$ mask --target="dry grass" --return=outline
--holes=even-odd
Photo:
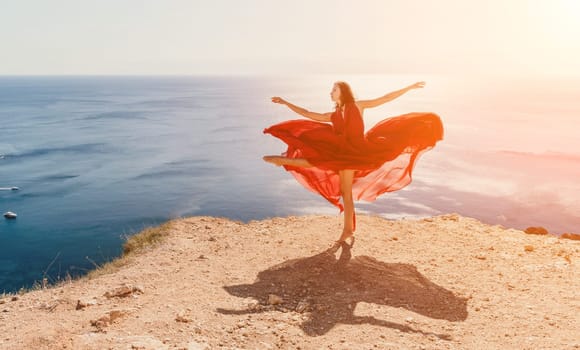
[[[94,270],[89,272],[86,277],[90,279],[103,275],[113,273],[117,271],[122,267],[128,264],[132,260],[133,255],[149,247],[152,247],[162,242],[167,237],[168,233],[173,225],[173,221],[170,221],[159,226],[148,228],[134,235],[128,237],[123,246],[123,255],[120,257],[98,267]]]
[[[148,228],[128,238],[123,246],[123,256],[129,255],[139,251],[147,247],[153,246],[162,241],[166,237],[168,232],[171,228],[173,224],[173,220],[159,226],[155,227]]]

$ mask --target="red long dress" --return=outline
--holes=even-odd
[[[355,103],[345,104],[344,115],[338,107],[331,117],[331,124],[304,119],[287,121],[268,127],[263,131],[284,141],[288,147],[284,155],[290,158],[304,158],[314,166],[308,168],[285,165],[284,168],[288,171],[306,188],[321,195],[343,212],[343,206],[340,202],[340,184],[338,171],[345,169],[355,170],[352,188],[353,199],[358,200],[374,201],[382,193],[396,191],[408,185],[412,179],[412,172],[416,162],[422,153],[434,147],[436,142],[443,139],[443,126],[439,116],[433,113],[410,113],[382,120],[365,133],[363,119]]]

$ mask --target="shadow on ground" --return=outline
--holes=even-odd
[[[370,316],[355,316],[353,312],[357,303],[361,302],[398,307],[432,318],[450,321],[464,321],[467,317],[467,299],[456,296],[450,291],[433,283],[417,271],[415,266],[402,263],[386,263],[367,256],[351,257],[350,247],[344,243],[338,261],[334,254],[328,251],[309,257],[290,260],[260,272],[255,282],[251,284],[224,286],[225,290],[232,295],[244,298],[255,298],[260,304],[250,306],[245,310],[235,310],[217,309],[222,314],[246,314],[273,310],[306,312],[311,317],[300,326],[305,333],[312,336],[325,335],[335,324],[369,324],[397,329],[406,332],[434,335],[442,339],[449,339],[450,335],[425,332],[406,325],[383,320]],[[280,304],[271,305],[270,294],[282,297]]]

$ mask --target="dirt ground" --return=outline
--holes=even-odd
[[[17,295],[6,295],[0,299],[0,349],[386,349],[580,349],[580,276],[579,272],[580,242],[546,235],[529,235],[517,230],[487,225],[474,219],[450,214],[419,220],[393,220],[361,215],[357,216],[357,239],[351,250],[347,245],[335,253],[326,250],[341,231],[341,217],[313,216],[278,218],[242,223],[211,217],[194,217],[172,221],[167,239],[160,244],[130,257],[128,264],[113,273],[68,282],[58,286]]]

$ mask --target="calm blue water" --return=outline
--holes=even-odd
[[[0,219],[0,291],[15,291],[45,277],[54,282],[67,274],[78,275],[120,254],[124,237],[172,218],[195,215],[221,216],[244,221],[269,217],[312,213],[337,214],[337,210],[321,198],[301,188],[288,173],[261,161],[261,155],[280,153],[284,148],[280,141],[261,133],[265,126],[298,116],[268,100],[277,94],[312,110],[330,111],[332,107],[328,94],[335,76],[277,78],[247,77],[0,77],[0,188],[18,186],[20,191],[0,191],[0,214],[10,210],[18,214],[17,220]],[[556,233],[580,231],[580,190],[575,180],[580,176],[580,158],[577,138],[570,123],[577,127],[580,108],[569,100],[542,102],[525,98],[538,92],[520,92],[507,102],[491,93],[497,91],[484,85],[467,94],[461,81],[433,78],[424,90],[413,92],[365,116],[367,128],[382,118],[416,110],[438,112],[446,126],[446,139],[424,156],[415,170],[413,183],[402,191],[387,195],[374,203],[359,203],[356,210],[391,217],[421,217],[455,211],[490,223],[519,228],[541,225]],[[374,97],[417,81],[407,76],[347,76],[360,97]],[[554,113],[567,122],[567,127],[554,127]],[[564,92],[578,87],[574,81]],[[566,92],[553,97],[565,100]]]

